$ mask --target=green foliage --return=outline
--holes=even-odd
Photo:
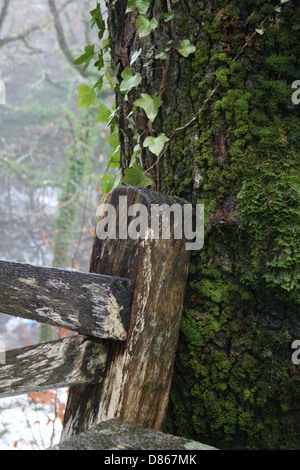
[[[141,187],[146,188],[152,185],[152,180],[148,176],[138,164],[134,163],[132,167],[125,170],[125,176],[122,181],[126,184]]]
[[[167,55],[165,51],[161,51],[160,53],[155,55],[155,57],[156,59],[165,60],[167,59]]]
[[[100,8],[100,3],[97,3],[97,5],[95,9],[90,11],[91,17],[91,26],[92,28],[96,24],[99,31],[98,34],[99,39],[102,39],[105,29],[105,22],[102,17],[101,6]]]
[[[299,230],[300,221],[299,136],[299,108],[291,105],[291,84],[298,74],[299,35],[291,32],[299,22],[296,3],[281,8],[281,15],[273,15],[274,5],[263,2],[236,2],[241,12],[236,19],[229,9],[228,1],[216,4],[211,16],[206,14],[191,68],[181,72],[181,87],[180,116],[189,112],[190,102],[185,104],[185,96],[192,97],[196,103],[209,94],[214,82],[206,72],[205,65],[209,63],[211,75],[218,73],[220,86],[209,109],[201,115],[193,128],[172,141],[172,154],[165,163],[167,170],[161,174],[162,190],[183,197],[192,193],[195,201],[205,203],[206,227],[204,247],[200,254],[192,253],[188,286],[171,393],[171,402],[166,431],[208,443],[222,449],[300,449],[297,419],[300,414],[299,366],[293,366],[291,359],[291,341],[299,336],[299,281],[300,253]],[[235,64],[231,58],[242,49],[241,35],[254,32],[266,14],[270,14],[270,19],[264,23],[264,35],[260,34]],[[201,178],[198,190],[193,187],[196,172],[190,169],[195,161]],[[164,125],[164,130],[177,124],[173,116]],[[201,41],[203,29],[212,42]],[[241,22],[247,12],[249,16]]]
[[[107,173],[102,177],[101,182],[103,186],[103,192],[102,190],[103,195],[105,195],[120,184],[122,174],[119,172],[118,171],[117,176],[110,174],[112,173]]]
[[[136,23],[138,27],[138,30],[140,38],[142,38],[147,36],[158,26],[158,22],[154,17],[150,20],[146,17],[142,15],[137,18]]]
[[[92,105],[96,105],[97,101],[97,96],[95,90],[90,87],[84,84],[82,84],[78,86],[78,92],[79,96],[78,103],[78,108],[87,107],[91,106]]]
[[[123,79],[120,85],[120,89],[121,93],[125,94],[125,95],[129,93],[132,89],[136,87],[141,83],[142,79],[140,72],[134,75],[133,74],[131,67],[127,67],[121,74],[122,79]]]
[[[162,104],[162,100],[157,97],[157,93],[155,93],[152,97],[146,94],[142,93],[141,92],[141,97],[133,103],[135,104],[133,105],[143,108],[147,116],[150,121],[154,121],[155,117],[157,116],[158,112],[159,109]]]
[[[85,50],[84,54],[74,61],[74,65],[78,65],[85,64],[83,68],[83,71],[85,71],[88,67],[91,61],[94,57],[94,50],[95,46],[93,45],[88,45],[83,49]]]
[[[204,24],[200,31],[207,42],[200,40],[195,46],[187,39],[182,40],[177,52],[186,58],[194,54],[182,69],[180,116],[191,116],[191,99],[200,106],[213,89],[216,77],[219,87],[208,112],[198,115],[193,127],[172,141],[170,154],[161,171],[162,191],[180,196],[198,195],[206,208],[206,242],[203,251],[192,255],[186,305],[183,315],[179,347],[171,396],[173,411],[172,425],[179,434],[226,448],[297,448],[299,444],[293,421],[299,414],[299,374],[290,368],[289,346],[293,331],[285,326],[288,319],[297,324],[298,316],[292,317],[299,306],[299,121],[290,114],[287,107],[291,94],[290,85],[298,69],[298,51],[295,22],[284,17],[284,21],[272,23],[274,15],[284,11],[260,0],[253,7],[247,0],[234,7],[223,0],[212,7],[214,14],[195,9],[194,13]],[[112,147],[107,168],[116,168],[117,174],[107,173],[102,179],[104,194],[122,182],[145,187],[152,186],[152,181],[138,162],[146,148],[158,157],[178,124],[176,115],[169,115],[160,134],[148,126],[144,140],[135,128],[133,116],[135,107],[127,118],[136,143],[123,179],[120,167],[120,150],[117,121],[106,107],[100,106],[97,119],[111,126],[111,136],[106,140]],[[102,71],[102,60],[98,56],[100,72],[114,88],[118,87],[125,96],[142,84],[142,76],[131,69],[143,52],[140,48],[132,54],[130,66],[121,73],[122,82],[118,81],[119,69]],[[146,17],[149,1],[128,0],[126,13],[138,10],[137,24],[140,38],[148,36],[157,26],[157,20]],[[144,109],[148,120],[153,121],[162,105],[156,95],[141,94],[133,104]],[[146,64],[146,71],[153,57],[164,62],[175,48],[170,42],[154,56],[153,47],[144,54],[151,60]],[[251,43],[238,62],[231,60],[240,51],[246,34],[257,30],[255,48]],[[187,35],[191,22],[182,17],[177,26]],[[194,186],[197,166],[200,177],[198,193]],[[170,12],[164,14],[164,22],[171,21],[175,16]],[[272,20],[260,26],[266,14]],[[97,88],[101,89],[104,80],[100,76]],[[240,13],[250,12],[246,20]],[[82,63],[86,64],[89,57],[82,57]],[[213,72],[207,73],[208,64]]]
[[[181,40],[180,46],[181,46],[178,52],[185,57],[189,57],[188,56],[196,51],[196,47],[195,46],[191,44],[189,40],[183,40],[182,42]]]
[[[100,104],[98,107],[99,113],[96,119],[96,122],[108,123],[112,114],[111,110],[104,105],[105,104]]]
[[[170,12],[164,14],[164,18],[165,22],[168,22],[173,19],[174,15],[174,13]]]
[[[152,137],[148,137],[144,140],[143,145],[145,147],[149,147],[150,151],[156,155],[158,157],[163,148],[165,143],[169,140],[165,135],[164,132],[157,137],[156,138]]]
[[[149,8],[150,4],[149,0],[128,0],[126,11],[126,13],[132,12],[133,11],[137,8],[139,14],[144,15],[146,14]]]
[[[110,48],[109,39],[104,39],[96,54],[94,45],[86,46],[83,54],[74,61],[74,65],[83,65],[83,70],[86,71],[94,58],[94,66],[99,71],[99,76],[93,87],[83,84],[78,87],[79,98],[78,103],[79,108],[91,106],[97,106],[97,92],[102,90],[105,78],[112,88],[118,87],[127,100],[127,94],[142,83],[142,74],[134,73],[132,67],[142,53],[142,47],[133,53],[130,61],[130,65],[121,72],[121,83],[118,78],[120,64],[113,70],[109,65],[106,69],[104,59]],[[125,177],[121,178],[121,170],[115,175],[108,173],[102,178],[103,189],[104,193],[114,188],[122,182],[129,182],[146,187],[153,182],[136,161],[141,158],[141,148],[147,148],[158,157],[165,144],[169,139],[163,132],[156,137],[152,135],[145,138],[141,147],[140,142],[141,136],[137,134],[131,112],[127,118],[137,142],[130,160],[128,171],[125,172]],[[116,115],[116,111],[110,111],[103,103],[98,106],[99,112],[95,122],[107,123],[111,130],[111,135],[106,141],[113,147],[109,154],[109,160],[107,166],[107,171],[110,167],[120,169],[120,148],[118,134],[118,127]],[[149,0],[127,0],[126,15],[137,9],[138,15],[136,22],[140,38],[146,37],[159,25],[156,18],[148,19],[146,15],[149,9],[150,4]],[[135,100],[133,113],[137,107],[142,107],[150,123],[154,121],[163,102],[155,92],[152,96],[142,93],[139,98]],[[91,17],[91,27],[96,25],[99,31],[98,35],[99,39],[103,39],[105,28],[105,22],[102,16],[100,5],[98,2],[96,8],[90,11]],[[177,51],[186,58],[197,50],[187,39],[180,42],[181,48]],[[154,55],[156,60],[166,61],[171,50],[173,40],[169,40],[163,50]],[[165,24],[173,19],[174,13],[170,11],[163,15]],[[147,53],[149,58],[153,55],[153,46]]]

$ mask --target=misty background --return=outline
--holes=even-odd
[[[82,67],[74,66],[73,61],[83,53],[84,46],[97,43],[97,31],[91,29],[89,11],[96,7],[96,2],[85,0],[0,0],[0,79],[6,84],[6,104],[0,107],[0,259],[46,266],[52,266],[83,271],[88,271],[94,230],[97,204],[101,197],[101,179],[105,172],[110,146],[105,140],[108,136],[103,124],[95,123],[97,108],[77,109],[77,88],[81,83],[92,84],[97,80],[96,69],[82,72]],[[67,390],[0,400],[0,449],[43,449],[58,442]],[[7,350],[57,338],[71,333],[23,319],[10,317],[0,313],[0,340],[4,341]],[[108,84],[101,90],[98,102],[108,104],[112,102],[111,90]]]

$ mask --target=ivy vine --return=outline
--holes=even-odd
[[[196,51],[196,47],[187,39],[181,40],[179,48],[175,48],[172,40],[168,41],[164,49],[153,57],[164,62],[162,79],[160,89],[151,96],[142,92],[137,100],[135,100],[133,109],[127,118],[133,131],[136,142],[130,161],[129,166],[123,173],[120,167],[120,148],[118,122],[116,104],[110,109],[103,104],[97,105],[97,91],[101,90],[105,82],[114,90],[118,89],[127,101],[128,94],[142,83],[142,75],[134,72],[132,66],[141,54],[141,49],[134,52],[131,58],[130,65],[121,72],[121,81],[118,80],[120,64],[112,70],[111,63],[111,50],[109,38],[103,39],[106,28],[99,3],[97,3],[96,8],[90,11],[91,19],[91,27],[97,26],[98,30],[98,37],[102,45],[87,45],[84,49],[84,53],[74,61],[74,65],[83,66],[83,72],[94,62],[99,78],[92,87],[82,83],[78,88],[78,107],[97,106],[99,113],[95,121],[105,123],[110,130],[110,135],[106,140],[112,147],[106,169],[106,174],[102,177],[103,195],[123,183],[141,187],[151,186],[153,182],[149,175],[149,171],[155,166],[166,152],[175,134],[189,127],[195,122],[206,105],[219,88],[222,82],[218,81],[215,87],[204,101],[194,117],[187,122],[184,126],[176,128],[169,137],[162,133],[158,135],[154,134],[152,125],[163,103],[162,96],[165,90],[167,75],[171,53],[176,52],[187,58]],[[138,15],[136,21],[137,30],[140,38],[146,37],[158,27],[159,23],[158,19],[154,17],[150,19],[146,16],[150,6],[150,0],[128,0],[125,15],[137,10]],[[132,116],[138,107],[143,109],[149,121],[148,128],[152,135],[148,135],[142,140],[142,135],[138,135]],[[245,44],[231,61],[236,62],[244,50],[251,42],[255,35],[262,35],[265,31],[265,25],[269,17],[268,14],[246,40]],[[149,169],[144,170],[141,165],[141,154],[142,148],[147,148],[155,155],[156,159]],[[174,14],[171,10],[170,1],[167,0],[168,11],[163,14],[163,23],[174,22]],[[280,0],[279,4],[274,7],[274,13],[280,13],[282,4],[286,3],[290,0]],[[154,54],[152,46],[147,55],[150,59]],[[116,174],[109,173],[110,168],[117,169]],[[112,0],[109,5],[113,6],[117,0]],[[147,67],[151,65],[151,60],[143,66]]]

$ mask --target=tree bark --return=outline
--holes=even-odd
[[[127,100],[118,90],[116,96],[119,117],[122,167],[127,168],[136,142],[127,117],[141,91],[150,95],[163,89],[163,104],[153,126],[154,135],[163,132],[169,137],[177,129],[167,151],[150,172],[155,188],[167,194],[175,194],[194,204],[205,203],[206,225],[204,248],[192,256],[188,285],[172,387],[166,430],[221,448],[275,448],[299,449],[300,409],[299,369],[291,362],[291,343],[300,336],[299,303],[299,108],[291,103],[291,83],[299,77],[299,9],[293,0],[281,6],[281,12],[274,12],[277,1],[207,2],[196,0],[151,1],[147,16],[157,18],[159,25],[150,35],[139,39],[136,26],[137,10],[125,15],[126,1],[119,0],[109,7],[109,27],[113,48],[113,66],[120,64],[119,75],[129,65],[132,54],[141,47],[142,54],[132,67],[135,73],[140,72],[143,77],[141,85],[129,93]],[[171,53],[167,73],[166,62],[153,59],[149,67],[143,67],[149,59],[147,52],[154,44],[155,52],[162,50],[172,38],[175,50],[185,38],[197,47],[195,54],[185,58],[175,51]],[[139,107],[133,116],[137,131],[143,138],[152,134],[145,114]],[[143,148],[142,163],[145,171],[155,163],[156,156]],[[171,9],[174,14],[172,22],[164,23],[162,14]],[[216,91],[199,114],[201,106],[216,87]],[[264,34],[253,34],[263,21]]]

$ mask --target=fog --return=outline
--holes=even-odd
[[[97,203],[101,195],[101,178],[104,174],[109,146],[105,141],[106,133],[100,123],[95,123],[96,109],[77,109],[77,88],[80,83],[92,83],[96,75],[91,70],[83,74],[81,69],[71,64],[82,52],[85,45],[97,42],[96,32],[90,29],[90,10],[95,7],[95,2],[79,0],[0,0],[0,83],[5,84],[5,105],[3,92],[0,113],[0,259],[88,271]],[[45,448],[59,438],[57,430],[59,399],[43,404],[26,397],[16,399],[0,400],[0,449]],[[41,335],[41,325],[0,314],[0,340],[4,341],[7,350],[42,341],[45,330]],[[46,336],[58,337],[62,332],[49,328]],[[104,87],[102,93],[103,102],[109,98],[110,90]],[[45,428],[41,439],[41,425]]]

